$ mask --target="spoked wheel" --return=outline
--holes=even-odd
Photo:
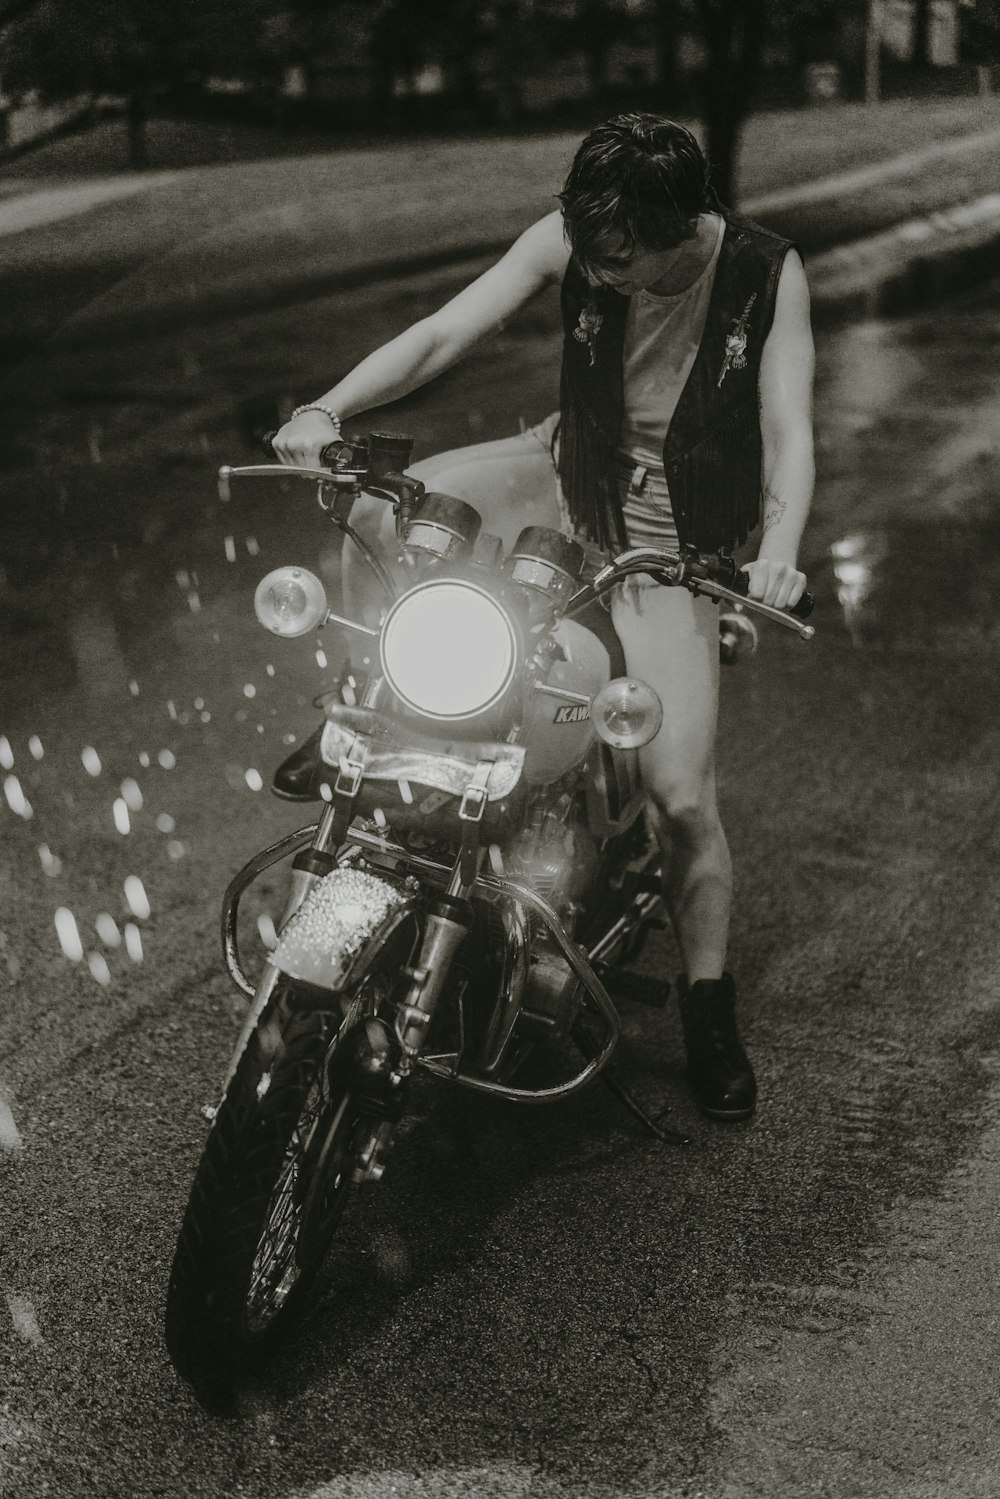
[[[311,1279],[323,1259],[344,1208],[350,1183],[358,1120],[348,1090],[336,1081],[336,1057],[329,1057],[328,1070],[321,1067],[311,1085],[287,1143],[277,1179],[264,1215],[264,1226],[258,1240],[243,1305],[243,1326],[247,1340],[262,1338],[281,1317],[305,1274]],[[342,1036],[338,1036],[333,1046],[344,1050],[353,1036],[353,1026]]]
[[[287,1328],[319,1272],[346,1205],[356,1155],[367,1130],[350,1090],[351,1055],[378,1000],[374,985],[364,985],[350,1001],[328,993],[321,996],[288,979],[280,980],[249,1042],[217,1114],[198,1169],[179,1238],[167,1295],[166,1338],[171,1360],[205,1405],[221,1414],[234,1414],[238,1380]]]

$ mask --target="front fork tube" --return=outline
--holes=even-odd
[[[411,1072],[423,1048],[427,1032],[458,949],[473,924],[468,901],[442,892],[432,899],[426,919],[423,938],[417,962],[409,970],[411,985],[405,1000],[397,1012],[395,1030],[401,1049],[399,1071],[404,1077]]]
[[[397,1087],[413,1073],[455,956],[472,923],[471,908],[466,900],[443,893],[434,897],[427,915],[418,961],[407,970],[410,986],[405,999],[398,1007],[395,1020],[395,1035],[401,1049],[396,1069]],[[382,1119],[375,1124],[358,1153],[353,1178],[356,1182],[377,1181],[382,1177],[395,1121]]]

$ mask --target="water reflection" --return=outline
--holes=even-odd
[[[997,516],[970,523],[915,523],[875,529],[838,539],[829,547],[837,601],[852,642],[857,648],[875,648],[897,652],[983,653],[1000,650],[1000,617],[996,601],[1000,594],[1000,511]]]

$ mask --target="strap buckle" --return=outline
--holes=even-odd
[[[459,819],[465,822],[481,823],[488,800],[488,783],[495,762],[491,760],[483,760],[478,763],[472,779],[467,786],[462,796],[458,812]]]
[[[495,761],[481,760],[463,794],[457,815],[463,824],[459,860],[459,874],[463,886],[469,889],[475,881],[479,865],[480,829],[488,799],[488,783]]]
[[[335,794],[352,800],[357,796],[364,773],[370,741],[367,735],[357,734],[347,754],[340,757],[338,775],[333,787]]]

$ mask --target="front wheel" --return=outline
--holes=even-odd
[[[356,1154],[367,1131],[350,1088],[352,1052],[370,1008],[361,994],[350,1001],[333,994],[317,995],[293,980],[281,979],[252,1035],[213,1123],[194,1182],[179,1238],[167,1293],[166,1338],[171,1360],[205,1405],[232,1414],[238,1377],[283,1333],[316,1278],[346,1205]]]

